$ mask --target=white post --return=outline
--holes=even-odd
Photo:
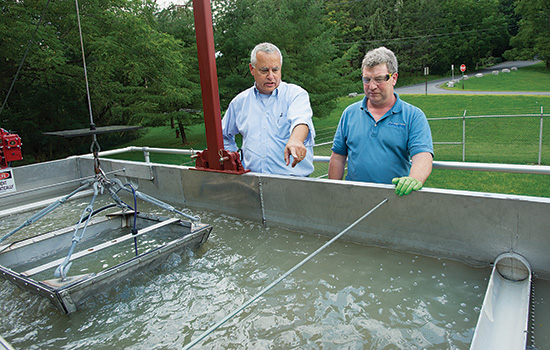
[[[451,67],[452,76],[452,80],[450,80],[454,82],[454,64],[452,64]]]
[[[429,67],[424,67],[425,83],[425,93],[427,96],[427,84],[429,71]]]
[[[143,152],[145,160],[145,163],[150,163],[150,152],[145,150]]]
[[[541,161],[542,145],[543,126],[543,106],[541,106],[540,126],[539,143],[539,150],[538,161],[538,165],[541,165]]]
[[[464,163],[465,159],[465,136],[466,124],[465,122],[466,110],[464,110],[463,117],[463,138],[462,142],[463,146],[463,155],[462,160]]]

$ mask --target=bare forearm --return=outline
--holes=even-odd
[[[422,152],[417,154],[412,157],[412,165],[410,171],[409,176],[414,178],[422,182],[423,185],[427,179],[432,171],[433,157],[430,153],[426,152]]]
[[[309,133],[309,129],[307,125],[303,124],[298,124],[293,130],[291,134],[289,140],[289,144],[292,140],[292,142],[296,142],[301,143],[303,144],[307,137]]]
[[[334,179],[341,180],[343,177],[345,169],[346,157],[333,152],[330,159],[328,175],[329,179]]]
[[[309,133],[309,127],[304,124],[298,124],[293,130],[290,136],[284,151],[284,158],[287,165],[291,164],[290,163],[290,156],[292,156],[294,160],[293,159],[292,167],[296,166],[298,163],[304,159],[307,153],[307,149],[304,144],[304,140],[305,141]]]

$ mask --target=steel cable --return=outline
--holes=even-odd
[[[195,345],[221,326],[230,319],[239,313],[284,279],[311,259],[335,241],[380,207],[389,200],[386,198],[381,202],[334,237],[318,249],[289,270],[242,305],[237,309],[215,324],[194,340],[183,348],[183,350],[189,349]]]

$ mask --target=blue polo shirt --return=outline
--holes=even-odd
[[[348,157],[348,166],[346,180],[371,182],[391,184],[392,178],[410,175],[411,157],[420,152],[430,152],[433,156],[433,146],[430,128],[425,115],[420,109],[400,99],[398,94],[394,93],[397,99],[393,106],[377,123],[367,109],[367,97],[349,106],[344,110],[334,137],[332,152]]]
[[[269,95],[261,94],[255,86],[240,93],[231,102],[222,120],[222,127],[225,150],[236,152],[238,148],[235,142],[235,135],[241,134],[243,138],[242,146],[243,158],[243,166],[255,172],[299,176],[309,176],[313,171],[313,151],[315,132],[312,120],[312,111],[307,91],[295,84],[280,82],[279,86]],[[293,168],[284,162],[284,150],[294,128],[301,123],[309,126],[309,133],[304,143],[307,149],[306,157]],[[293,158],[289,161],[292,165]]]

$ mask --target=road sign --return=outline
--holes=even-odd
[[[465,64],[462,64],[460,67],[461,72],[465,72],[466,68]]]

